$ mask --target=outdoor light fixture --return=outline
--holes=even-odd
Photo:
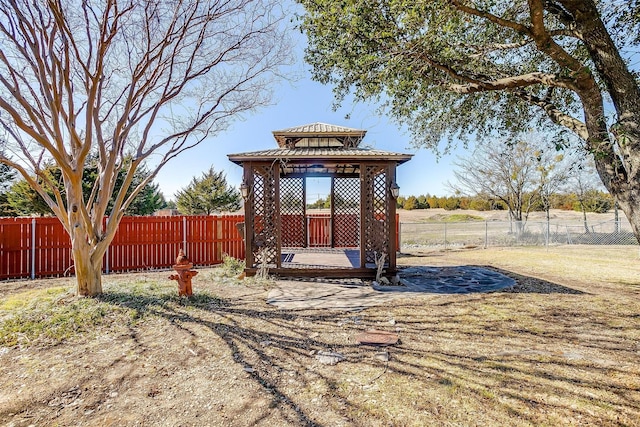
[[[393,183],[392,181],[390,188],[391,196],[395,199],[397,199],[399,196],[400,188],[395,181]]]
[[[243,181],[240,186],[240,190],[242,198],[246,201],[248,198],[250,193],[250,189],[249,185],[245,182]]]

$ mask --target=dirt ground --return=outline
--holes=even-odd
[[[524,248],[408,253],[399,258],[400,265],[486,265],[516,279],[516,286],[503,291],[482,294],[397,296],[390,302],[360,311],[281,309],[266,304],[266,294],[278,281],[240,281],[221,275],[219,269],[202,269],[194,281],[195,299],[174,298],[175,284],[167,279],[168,271],[104,276],[105,297],[94,308],[107,312],[105,320],[60,342],[41,341],[0,348],[0,424],[10,426],[352,426],[494,426],[567,425],[586,426],[640,426],[640,261],[637,248],[562,248]],[[74,287],[72,278],[0,283],[0,308],[16,299],[32,297],[48,290]],[[358,345],[354,336],[370,328],[397,333],[401,342],[385,348]],[[332,365],[317,357],[325,353],[338,353],[344,360]],[[64,294],[55,300],[57,305],[76,304],[74,297]],[[0,322],[7,322],[10,310],[0,311]]]

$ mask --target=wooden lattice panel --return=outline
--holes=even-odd
[[[336,177],[333,181],[333,210],[334,214],[333,241],[335,247],[358,247],[360,243],[360,182],[359,178],[346,178]]]
[[[280,178],[280,211],[281,225],[282,247],[302,247],[306,246],[305,207],[305,180],[301,177],[287,177],[285,178]]]
[[[387,256],[388,261],[389,249],[389,219],[386,213],[389,194],[388,191],[387,169],[379,165],[367,165],[364,169],[364,186],[365,190],[364,201],[365,205],[364,224],[364,237],[363,242],[365,253],[365,259],[366,263],[374,263],[384,252]]]
[[[278,250],[277,239],[278,233],[277,224],[279,216],[276,211],[276,180],[275,171],[277,171],[273,164],[268,165],[255,165],[253,171],[253,214],[254,218],[253,237],[253,244],[252,251],[254,255],[255,267],[263,264],[272,265],[277,264]]]

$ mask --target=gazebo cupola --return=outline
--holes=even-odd
[[[245,236],[247,273],[252,274],[261,266],[266,265],[272,274],[353,277],[370,277],[375,275],[376,263],[383,259],[388,273],[393,274],[396,268],[396,218],[395,211],[398,188],[396,181],[396,167],[410,159],[412,155],[359,147],[367,131],[321,123],[313,123],[272,132],[279,148],[227,155],[231,161],[243,167],[243,193],[245,201]],[[334,252],[341,249],[358,252],[350,267],[317,267],[288,262],[283,255],[309,249],[309,223],[306,210],[306,181],[307,177],[327,177],[331,179],[331,204],[328,221],[326,246]]]

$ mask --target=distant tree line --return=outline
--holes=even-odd
[[[500,200],[493,199],[487,196],[438,196],[428,194],[415,196],[399,196],[396,203],[397,208],[408,210],[441,208],[447,210],[475,210],[479,211],[500,210],[507,210],[506,203]],[[613,209],[613,198],[607,193],[600,190],[591,189],[582,194],[570,193],[552,194],[549,201],[550,209],[570,210],[603,213]],[[525,199],[532,199],[530,211],[546,211],[545,206],[539,194],[532,193],[525,195]],[[329,209],[331,205],[331,197],[317,199],[315,202],[306,205],[307,209]]]
[[[508,210],[505,202],[481,196],[434,196],[428,194],[416,196],[400,196],[397,200],[397,208],[406,210],[442,208],[446,210],[475,210],[479,211],[500,210]],[[581,211],[603,213],[613,209],[613,198],[608,193],[598,190],[588,190],[581,196],[575,193],[552,194],[550,198],[550,209],[556,209]],[[538,194],[532,193],[524,196],[528,199],[533,199],[531,211],[546,211],[545,207]]]
[[[359,198],[345,198],[340,195],[336,194],[335,199],[334,205],[340,209],[349,208],[356,208],[360,204]],[[327,209],[331,208],[332,203],[332,199],[331,194],[325,198],[318,198],[315,202],[306,204],[307,209]]]
[[[493,145],[481,144],[468,156],[459,158],[453,165],[454,184],[446,183],[454,195],[446,197],[424,195],[398,198],[398,206],[407,210],[431,208],[485,210],[507,210],[510,220],[514,220],[518,232],[522,231],[531,211],[544,211],[548,221],[550,208],[581,211],[586,228],[588,212],[606,212],[614,207],[614,199],[604,188],[597,178],[593,162],[584,156],[566,155],[560,148],[573,142],[565,140],[548,140],[531,132],[520,138],[509,141],[498,149]]]
[[[207,215],[223,211],[237,211],[240,207],[241,198],[238,190],[228,185],[224,173],[215,171],[212,167],[199,177],[194,177],[186,187],[177,192],[175,202],[166,200],[156,183],[150,181],[132,202],[126,211],[126,215],[151,215],[159,209],[170,208],[177,208],[182,215]],[[53,214],[46,202],[29,184],[25,179],[19,178],[17,172],[7,165],[0,164],[0,217],[31,216],[49,216]],[[85,165],[83,177],[83,191],[85,199],[104,196],[101,192],[94,194],[95,183],[99,176],[99,169],[96,156],[91,156]],[[46,179],[55,185],[63,195],[65,192],[59,168],[53,164],[49,164],[40,179]],[[143,165],[135,172],[131,188],[134,188],[150,174],[148,168]],[[115,195],[122,184],[128,166],[124,164],[115,182]]]

